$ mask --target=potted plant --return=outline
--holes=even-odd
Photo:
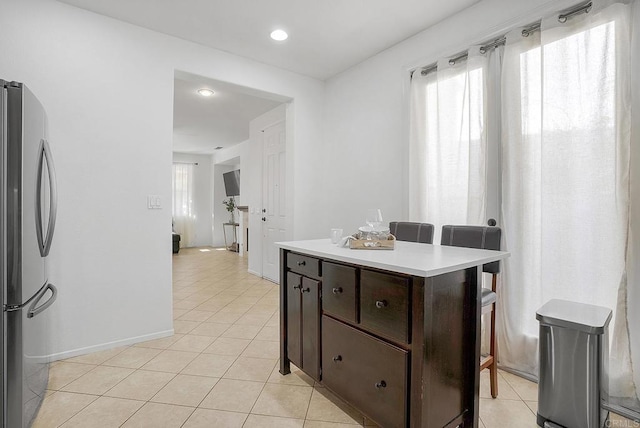
[[[228,199],[223,200],[223,204],[225,205],[227,210],[230,214],[230,223],[234,224],[235,222],[235,218],[234,214],[235,214],[236,205],[235,201],[233,197],[231,197]]]

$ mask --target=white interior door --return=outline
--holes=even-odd
[[[273,244],[286,238],[286,190],[285,186],[286,170],[285,152],[286,148],[285,122],[280,122],[267,128],[263,132],[263,206],[261,217],[263,224],[263,277],[279,283],[279,263],[278,248]]]

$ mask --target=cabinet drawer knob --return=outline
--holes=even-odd
[[[301,285],[299,283],[297,286],[296,284],[293,288],[294,290],[297,289],[301,289]]]
[[[301,292],[310,292],[310,288],[308,286],[307,288],[301,289]]]
[[[342,287],[334,287],[332,290],[333,294],[339,294],[343,292],[343,291]]]
[[[333,357],[333,361],[336,362],[342,361],[342,359],[341,355],[336,355],[338,356]]]
[[[306,262],[304,261],[301,261],[297,262],[297,265],[300,266],[305,266],[306,264]]]
[[[377,300],[375,304],[377,308],[383,308],[387,306],[388,304],[386,300]]]
[[[385,381],[384,380],[380,380],[382,381],[376,383],[375,386],[375,387],[379,389],[381,388],[385,388],[387,385]]]

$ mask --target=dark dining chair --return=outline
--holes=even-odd
[[[421,243],[432,244],[434,232],[434,225],[429,223],[409,222],[390,222],[389,225],[390,233],[396,237],[396,240]]]
[[[441,245],[475,248],[493,250],[500,250],[501,232],[500,227],[490,226],[446,225],[442,227]],[[490,385],[492,398],[496,398],[498,393],[497,372],[497,356],[495,319],[497,295],[497,277],[500,271],[500,266],[498,261],[489,263],[483,265],[483,272],[492,274],[492,280],[491,289],[482,287],[482,313],[491,312],[490,329],[490,347],[489,354],[481,359],[480,366],[480,371],[488,367],[490,371]],[[495,225],[495,221],[489,223]]]

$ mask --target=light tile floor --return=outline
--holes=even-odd
[[[278,374],[278,286],[248,273],[246,259],[228,251],[204,248],[181,250],[173,259],[174,321],[175,334],[170,337],[117,348],[55,362],[51,365],[49,389],[34,427],[72,427],[93,428],[126,427],[243,428],[266,427],[344,428],[372,425],[365,417],[298,370],[287,376]],[[537,384],[502,371],[499,377],[499,398],[490,399],[488,373],[481,373],[480,427],[535,427],[535,413],[537,406]],[[619,419],[621,424],[609,426],[631,427],[640,425]]]

